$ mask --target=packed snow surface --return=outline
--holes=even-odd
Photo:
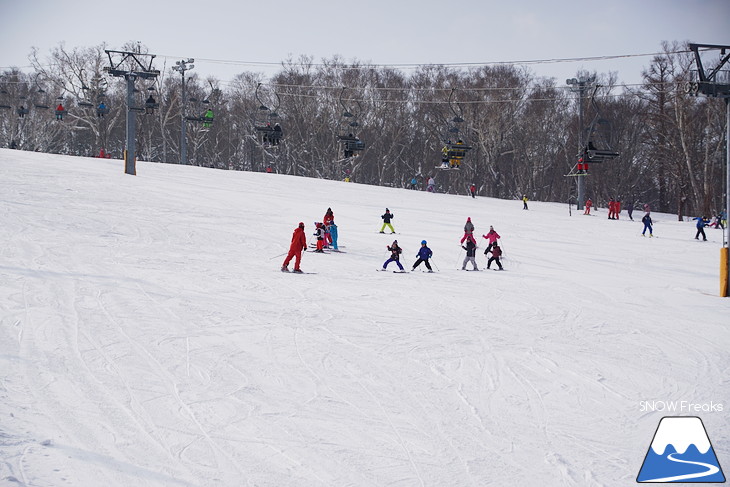
[[[707,229],[709,242],[694,241],[694,224],[654,212],[654,238],[641,237],[640,211],[613,222],[603,209],[588,217],[562,204],[531,201],[526,212],[519,201],[440,194],[280,175],[139,162],[136,176],[124,175],[123,162],[2,150],[0,159],[0,484],[13,486],[136,487],[181,486],[632,486],[662,415],[700,415],[722,466],[729,464],[730,299],[718,297],[721,230]],[[303,276],[279,271],[296,223],[304,221],[309,239],[328,207],[333,208],[343,253],[303,254]],[[491,224],[502,237],[505,271],[461,272],[464,254],[459,244],[467,216],[472,218],[480,241],[479,264],[485,266],[483,235]],[[422,239],[428,240],[438,272],[378,273],[394,237],[404,249],[403,264],[409,271]],[[725,410],[647,411],[645,401],[721,405]],[[378,234],[386,206],[393,212],[396,235]]]

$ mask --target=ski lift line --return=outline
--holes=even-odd
[[[400,87],[396,88],[384,87],[353,87],[352,90],[370,91],[377,92],[428,92],[432,93],[445,92],[450,92],[453,88],[406,88]],[[656,86],[661,87],[669,84],[674,88],[655,91],[658,93],[671,93],[684,90],[684,88],[672,86],[677,83],[656,82],[658,83],[642,83],[614,85],[609,88],[647,88]],[[459,88],[459,91],[470,93],[509,92],[522,92],[529,91],[529,88],[521,87],[488,87],[486,88]],[[309,90],[337,90],[342,88],[335,86],[313,85],[303,85],[271,84],[272,87],[281,88],[289,88]],[[553,86],[552,89],[566,91],[572,88],[569,86]],[[278,92],[283,96],[298,96],[292,93]],[[312,97],[316,95],[300,95],[303,97]],[[616,95],[605,95],[608,96],[618,96]]]
[[[437,100],[428,100],[398,99],[398,100],[366,98],[358,99],[352,98],[345,101],[379,103],[387,104],[391,103],[396,104],[435,105],[450,105],[449,101]],[[541,102],[546,101],[552,101],[561,100],[558,98],[514,98],[516,99],[494,100],[478,100],[459,102],[462,105],[493,105],[509,103]],[[279,93],[283,97],[319,99],[317,95]],[[602,96],[605,98],[620,98],[635,95],[617,94],[611,94]]]
[[[477,67],[495,65],[508,65],[543,64],[569,62],[599,61],[673,54],[689,53],[691,50],[677,50],[679,51],[611,55],[565,58],[554,58],[526,60],[490,61],[454,63],[397,63],[369,64],[361,66],[339,66],[328,63],[305,63],[309,67],[325,67],[344,70],[366,70],[384,67],[395,68],[442,67]],[[261,66],[304,66],[304,63],[298,63],[246,61],[206,58],[195,58],[200,62],[204,61],[214,63],[234,65]],[[156,57],[180,59],[180,56],[158,54]]]

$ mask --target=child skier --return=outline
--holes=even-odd
[[[323,222],[325,229],[325,248],[328,248],[332,242],[332,238],[330,230],[331,225],[334,223],[334,217],[332,209],[328,208],[323,218]]]
[[[394,240],[392,245],[386,247],[391,252],[391,256],[388,260],[384,262],[382,270],[385,271],[389,263],[395,262],[401,271],[405,272],[403,267],[399,261],[400,254],[402,253],[402,249],[398,245],[397,240]]]
[[[650,235],[650,237],[653,237],[652,220],[650,216],[650,213],[646,213],[642,219],[642,223],[644,224],[644,228],[642,232],[642,236],[646,236],[644,235],[648,228]]]
[[[491,263],[495,261],[500,270],[504,270],[500,261],[500,257],[502,253],[501,249],[497,243],[491,248],[492,257],[490,257],[487,263],[487,269],[490,269]]]
[[[427,241],[423,240],[421,243],[421,247],[418,252],[416,257],[418,258],[412,267],[412,272],[423,262],[428,270],[428,272],[433,272],[433,271],[430,265],[429,260],[432,256],[432,252],[427,246]]]
[[[474,228],[475,228],[472,222],[470,217],[468,217],[464,227],[464,236],[461,238],[460,243],[463,244],[465,240],[470,240],[475,241],[474,237],[473,236]]]
[[[282,272],[289,272],[288,265],[291,259],[295,257],[295,266],[293,272],[298,273],[302,273],[300,268],[301,256],[302,251],[306,251],[307,245],[307,240],[304,231],[304,223],[300,222],[295,230],[294,230],[290,246],[290,249],[281,269]]]
[[[466,266],[468,262],[471,262],[473,266],[473,270],[478,271],[478,266],[475,259],[476,249],[477,248],[476,243],[472,240],[466,240],[466,246],[462,246],[463,249],[466,250],[466,256],[463,262],[462,266],[462,270],[466,270]]]
[[[315,222],[316,230],[314,234],[316,237],[317,242],[316,244],[316,248],[315,252],[320,253],[324,253],[325,235],[325,228],[322,222]]]
[[[490,229],[487,235],[483,235],[483,238],[487,239],[489,242],[489,244],[487,248],[484,253],[486,255],[496,243],[497,240],[501,238],[499,234],[493,229],[493,226],[490,226]]]
[[[706,235],[704,231],[704,227],[709,224],[709,220],[704,216],[700,217],[693,218],[697,221],[696,227],[697,231],[695,238],[698,240],[701,234],[703,238],[703,241],[707,241]]]
[[[394,215],[390,212],[388,208],[386,208],[384,214],[380,217],[382,218],[384,223],[383,224],[379,233],[385,233],[384,231],[386,227],[386,226],[391,230],[391,234],[392,234],[396,233],[391,223],[391,221],[394,217]]]

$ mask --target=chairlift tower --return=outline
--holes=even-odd
[[[587,90],[592,86],[595,80],[593,77],[586,79],[582,77],[580,79],[572,78],[566,80],[566,84],[570,85],[570,90],[578,93],[579,99],[579,130],[578,145],[581,152],[586,145],[584,130],[584,102]],[[582,210],[585,199],[585,182],[584,178],[587,173],[579,173],[577,179],[577,210]]]
[[[730,69],[722,69],[730,60],[730,46],[726,45],[698,44],[690,43],[689,47],[694,52],[697,71],[697,79],[687,84],[684,90],[691,95],[702,95],[724,99],[726,104],[726,175],[725,194],[726,198],[725,211],[726,216],[730,214]],[[730,270],[730,225],[727,225],[723,232],[723,245],[721,252],[720,294],[723,298],[730,296],[730,286],[729,282]],[[706,70],[700,51],[719,51],[719,60],[715,66]]]
[[[159,70],[152,69],[152,65],[155,55],[123,51],[105,50],[109,58],[110,66],[104,67],[104,71],[112,76],[125,78],[127,82],[127,110],[126,123],[127,141],[124,155],[125,163],[125,174],[136,175],[136,113],[141,112],[149,114],[154,112],[157,107],[157,103],[148,101],[145,107],[135,106],[134,96],[135,90],[135,83],[137,79],[155,79],[160,74]]]
[[[195,67],[193,57],[186,60],[177,61],[172,69],[180,73],[182,77],[182,93],[181,116],[181,126],[180,149],[180,165],[187,165],[187,150],[186,127],[186,117],[185,110],[187,101],[186,94],[185,72],[191,70]]]

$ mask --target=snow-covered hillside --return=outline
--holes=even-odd
[[[730,464],[730,333],[730,299],[718,297],[720,230],[708,229],[709,242],[694,241],[694,224],[654,213],[656,238],[642,238],[640,220],[607,220],[605,210],[595,216],[569,215],[566,205],[532,201],[525,212],[521,202],[429,193],[268,174],[235,172],[139,162],[136,176],[124,175],[123,162],[0,150],[0,160],[0,485],[97,487],[220,486],[632,486],[663,412],[646,411],[641,401],[688,401],[694,404],[724,403],[724,411],[674,412],[701,416],[722,466]],[[304,221],[309,237],[329,206],[334,212],[344,253],[304,254],[302,268],[314,274],[285,274],[278,271],[297,222]],[[503,238],[505,272],[462,272],[460,240],[466,218],[471,217],[480,236],[492,225]],[[391,210],[408,269],[423,238],[433,250],[437,274],[378,272],[394,235],[378,234],[386,206]]]

